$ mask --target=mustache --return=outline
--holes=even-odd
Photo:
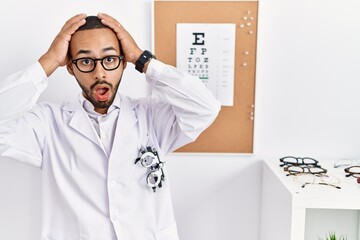
[[[100,80],[98,81],[97,81],[90,86],[90,90],[93,90],[96,86],[97,85],[101,84],[105,84],[109,86],[111,88],[113,88],[113,84],[110,83],[104,80]]]

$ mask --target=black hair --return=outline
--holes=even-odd
[[[78,28],[75,32],[79,31],[96,29],[109,28],[110,28],[102,23],[100,19],[96,16],[88,16],[85,18],[86,22],[86,23]],[[68,57],[71,59],[70,47],[69,45],[68,52]],[[119,42],[120,51],[121,53],[123,52],[122,47],[120,41]]]
[[[86,23],[78,28],[77,31],[87,30],[103,28],[109,28],[109,27],[103,24],[100,19],[96,16],[88,16],[85,18],[86,22]]]

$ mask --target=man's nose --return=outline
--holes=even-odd
[[[101,63],[101,60],[97,60],[96,65],[94,71],[94,79],[105,79],[106,77],[106,71],[103,67]]]

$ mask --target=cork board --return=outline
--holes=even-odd
[[[176,23],[236,23],[235,56],[234,105],[230,107],[222,107],[219,115],[213,124],[199,136],[197,140],[177,150],[177,152],[196,152],[219,153],[253,153],[254,104],[255,87],[256,55],[257,23],[258,5],[258,1],[178,1],[154,0],[154,7],[153,18],[154,24],[154,51],[157,58],[165,63],[176,66]]]

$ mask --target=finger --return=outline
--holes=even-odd
[[[63,27],[63,28],[67,28],[74,23],[86,18],[86,14],[82,13],[78,14],[74,16],[68,20],[66,22]]]
[[[78,14],[74,16],[67,21],[62,28],[63,29],[65,29],[77,22],[81,21],[81,20],[86,18],[87,15],[83,13],[79,13],[81,14]]]
[[[122,31],[126,31],[118,21],[114,18],[104,13],[98,13],[98,17],[104,25],[106,25],[111,28],[115,31],[118,32],[119,30]]]
[[[57,36],[56,39],[61,40],[66,40],[64,41],[70,42],[71,39],[73,34],[75,33],[78,28],[86,23],[85,19],[83,19],[79,21],[74,23],[66,28],[67,29],[62,29]]]
[[[109,15],[108,15],[104,13],[98,13],[97,16],[99,19],[103,19],[108,21],[109,22],[117,22],[117,20]]]
[[[69,26],[67,28],[63,29],[63,32],[66,34],[70,34],[70,35],[74,34],[77,29],[86,23],[86,20],[84,19],[82,19],[78,21],[73,23]]]
[[[107,21],[109,20],[102,19],[101,22],[105,25],[111,28],[117,35],[119,39],[120,40],[124,39],[127,36],[129,36],[129,34],[121,24],[116,21],[117,22],[111,21]]]
[[[130,34],[117,20],[110,16],[104,13],[100,13],[96,16],[101,20],[102,23],[112,29],[115,33],[118,39],[120,40],[123,51],[124,51],[125,61],[130,62],[134,62],[134,59],[137,59],[139,55],[140,55],[142,51],[139,48],[134,40]]]

